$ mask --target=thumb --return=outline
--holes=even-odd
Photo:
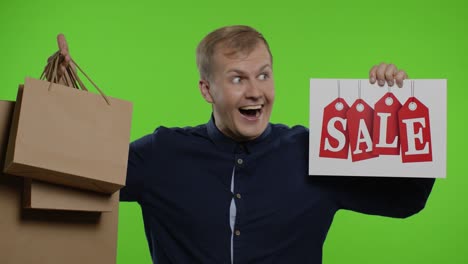
[[[66,57],[68,55],[69,55],[68,45],[66,41],[65,37],[61,32],[59,35],[58,33],[57,40],[58,46],[61,54]]]

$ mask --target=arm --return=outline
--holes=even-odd
[[[126,182],[126,186],[120,190],[120,201],[141,201],[141,195],[144,189],[144,180],[147,176],[151,162],[153,147],[153,138],[156,132],[155,133],[147,135],[135,141],[130,144],[127,171]]]
[[[408,217],[419,212],[424,208],[434,183],[435,179],[417,178],[391,178],[369,177],[339,177],[339,180],[334,182],[334,188],[339,208],[345,209],[367,214],[377,215],[401,218]]]
[[[153,138],[154,134],[150,134],[139,139],[131,143],[129,147],[129,153],[127,169],[126,186],[120,190],[120,201],[141,201],[141,195],[144,189],[144,180],[149,170],[149,165],[151,161],[153,145]],[[63,81],[62,77],[68,66],[71,65],[74,71],[74,66],[69,51],[68,45],[63,34],[59,34],[57,37],[57,41],[61,57],[60,64],[58,68],[58,78]]]

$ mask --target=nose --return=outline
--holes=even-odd
[[[262,96],[262,91],[259,85],[259,84],[254,81],[249,81],[246,88],[245,94],[246,98],[256,100],[260,99]]]

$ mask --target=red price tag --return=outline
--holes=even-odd
[[[319,156],[323,157],[344,159],[348,158],[349,141],[348,137],[347,128],[346,112],[348,111],[349,107],[345,100],[341,98],[337,98],[324,108],[322,127],[320,146]]]
[[[399,117],[399,127],[401,140],[402,158],[402,163],[415,162],[421,162],[432,161],[432,147],[430,127],[429,116],[429,109],[415,97],[410,97],[405,103],[398,113]]]
[[[398,112],[402,105],[394,95],[391,92],[387,93],[375,104],[373,122],[373,146],[374,148],[373,153],[383,155],[400,155],[399,125],[398,127]]]
[[[372,131],[373,127],[373,118],[374,110],[362,99],[356,100],[347,113],[349,137],[350,143],[352,160],[353,162],[367,159],[371,158],[378,157],[378,154],[373,153]]]

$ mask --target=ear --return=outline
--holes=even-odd
[[[203,79],[202,78],[199,82],[199,88],[202,95],[205,100],[206,101],[211,104],[213,103],[213,99],[210,93],[210,83],[207,81]]]

